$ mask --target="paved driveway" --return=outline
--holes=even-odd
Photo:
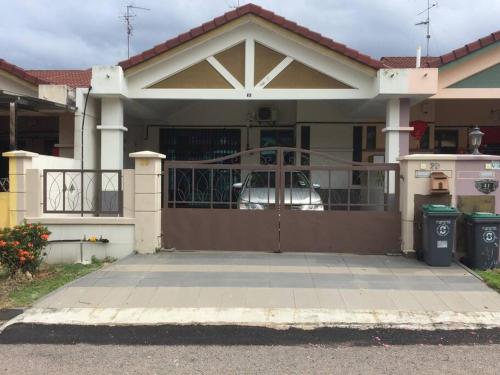
[[[192,252],[174,252],[151,255],[133,255],[84,277],[52,294],[35,305],[31,315],[42,321],[49,310],[55,320],[86,322],[93,319],[94,323],[197,323],[236,323],[247,324],[294,323],[306,325],[310,323],[367,323],[408,324],[461,323],[500,324],[500,295],[490,289],[474,276],[456,264],[446,268],[433,268],[415,260],[397,256],[380,256],[302,253]]]

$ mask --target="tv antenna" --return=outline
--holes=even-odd
[[[427,17],[425,21],[422,21],[414,24],[418,26],[422,25],[426,25],[427,32],[426,37],[426,56],[429,57],[429,45],[431,36],[430,33],[430,10],[433,8],[438,6],[438,5],[437,1],[432,3],[431,5],[430,0],[427,0],[427,8],[421,12],[417,14],[418,16],[424,13],[427,13]]]
[[[235,0],[234,2],[230,3],[227,1],[226,2],[227,6],[232,9],[235,9],[240,7],[240,0]]]
[[[137,15],[132,11],[137,10],[141,10],[150,11],[151,9],[140,7],[139,7],[132,5],[127,5],[126,7],[126,11],[120,18],[124,20],[126,25],[127,35],[127,58],[130,58],[130,39],[133,34],[133,30],[132,19],[136,17]]]

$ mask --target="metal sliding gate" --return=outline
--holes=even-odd
[[[162,224],[163,247],[183,250],[282,251],[345,252],[364,254],[381,254],[400,250],[401,217],[399,210],[399,165],[363,163],[340,160],[328,154],[293,148],[277,147],[256,149],[216,159],[203,161],[166,161],[164,169]]]

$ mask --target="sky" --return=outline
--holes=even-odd
[[[238,4],[238,0],[0,0],[0,57],[26,69],[88,68],[94,65],[114,65],[127,58],[126,28],[121,16],[128,4],[152,9],[148,11],[137,10],[133,21],[134,29],[131,44],[131,55],[139,53],[224,13]],[[427,0],[253,0],[254,3],[357,50],[376,58],[383,56],[414,56],[418,45],[422,45],[425,56],[425,26],[414,26],[417,22],[425,20],[426,14],[417,14],[427,8]],[[430,55],[441,55],[500,29],[500,0],[437,0],[438,6],[431,10],[431,32]],[[242,6],[247,1],[239,1]]]

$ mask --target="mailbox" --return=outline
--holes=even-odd
[[[449,191],[449,186],[448,177],[445,173],[441,172],[432,172],[430,176],[431,184],[431,193],[433,194],[448,193]]]

